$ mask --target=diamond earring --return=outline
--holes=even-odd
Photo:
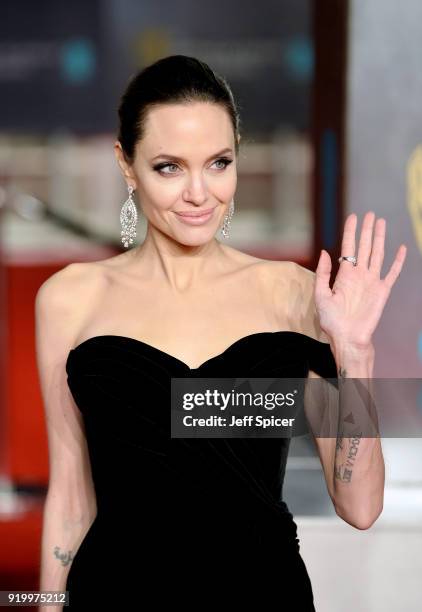
[[[120,214],[120,221],[122,229],[121,232],[121,239],[123,244],[126,248],[133,243],[133,240],[136,236],[136,227],[138,216],[136,206],[132,196],[134,189],[130,184],[128,187],[129,196],[122,206]]]
[[[221,230],[221,232],[224,238],[229,238],[230,232],[230,223],[234,213],[234,200],[232,199],[229,206],[228,213],[225,215],[223,223]]]

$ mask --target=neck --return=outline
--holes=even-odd
[[[214,238],[202,245],[183,245],[149,226],[145,239],[142,244],[134,249],[134,261],[142,262],[142,267],[148,270],[148,275],[151,279],[155,279],[165,283],[172,289],[178,292],[184,292],[197,285],[205,278],[214,275],[219,264],[224,259],[224,247]]]

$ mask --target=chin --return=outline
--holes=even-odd
[[[188,246],[201,246],[210,242],[214,239],[217,230],[213,231],[205,230],[203,232],[195,231],[197,232],[190,231],[183,233],[183,235],[179,232],[174,235],[174,239],[181,244]]]

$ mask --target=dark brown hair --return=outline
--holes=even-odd
[[[240,124],[239,112],[230,87],[225,79],[213,71],[206,63],[195,58],[183,55],[172,55],[161,59],[143,69],[131,77],[126,89],[121,97],[118,109],[119,121],[118,139],[121,144],[123,152],[128,163],[132,164],[134,160],[136,143],[143,138],[147,113],[152,106],[164,104],[186,103],[201,101],[219,104],[228,112],[232,124],[235,137],[235,150],[237,155],[239,148],[238,139]]]

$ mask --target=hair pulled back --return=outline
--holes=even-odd
[[[235,150],[237,155],[239,148],[238,140],[240,124],[239,112],[230,87],[224,78],[216,73],[204,62],[193,57],[182,55],[171,55],[163,58],[146,67],[132,76],[120,100],[118,110],[119,121],[118,138],[127,162],[132,164],[134,160],[136,143],[144,137],[147,113],[154,106],[165,104],[188,103],[200,101],[213,103],[221,105],[227,112],[232,123],[235,139]]]

